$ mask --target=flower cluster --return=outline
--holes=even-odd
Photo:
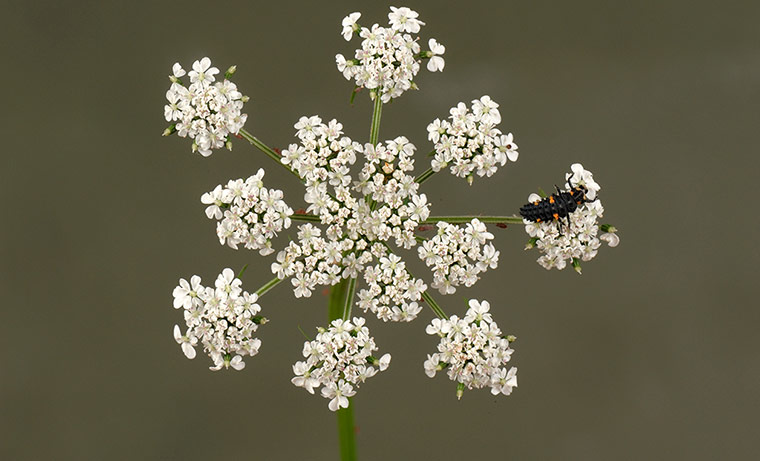
[[[493,395],[504,394],[508,396],[517,385],[516,367],[507,369],[506,365],[510,360],[513,350],[510,345],[516,338],[509,336],[504,336],[489,312],[490,304],[485,300],[481,302],[472,299],[468,302],[470,307],[463,319],[453,316],[448,319],[434,319],[425,331],[431,335],[438,335],[441,339],[436,353],[429,355],[424,364],[426,374],[432,378],[439,371],[446,369],[450,379],[458,383],[457,395],[460,399],[464,388],[471,389],[489,386]]]
[[[371,354],[377,350],[374,339],[370,335],[363,318],[354,317],[352,321],[338,319],[333,321],[328,329],[320,328],[316,340],[304,342],[303,355],[307,360],[296,362],[293,366],[294,377],[290,382],[314,395],[314,389],[322,386],[321,395],[330,400],[328,407],[333,411],[350,406],[348,398],[356,394],[356,388],[368,378],[373,376],[379,371],[384,371],[389,365],[391,358],[390,354],[385,354],[379,360]]]
[[[571,188],[582,184],[587,190],[586,197],[591,202],[583,203],[572,213],[568,214],[569,226],[564,220],[558,221],[532,222],[524,219],[526,231],[531,238],[525,249],[536,247],[544,254],[536,260],[542,266],[548,270],[553,268],[564,269],[569,260],[576,271],[581,272],[580,261],[589,261],[595,257],[603,239],[612,247],[617,246],[619,239],[613,226],[598,224],[598,218],[602,217],[604,210],[600,200],[596,198],[596,193],[600,190],[600,186],[594,181],[592,173],[584,169],[581,164],[577,163],[571,166],[572,174],[566,173],[566,179]],[[533,202],[541,199],[538,194],[530,194],[529,201]]]
[[[350,183],[349,168],[356,162],[356,154],[363,151],[363,146],[342,135],[342,124],[334,119],[323,125],[321,118],[317,116],[307,117],[303,115],[294,126],[297,130],[296,134],[302,144],[290,144],[288,149],[282,151],[281,162],[293,170],[310,185],[315,185],[327,181],[336,188],[341,195],[347,194]],[[310,195],[318,195],[317,191],[312,190]]]
[[[423,243],[418,249],[419,256],[432,270],[434,279],[431,287],[438,289],[443,294],[453,294],[456,290],[455,286],[464,285],[469,287],[475,284],[479,278],[478,274],[485,271],[489,268],[495,269],[498,264],[499,253],[491,243],[485,243],[494,237],[492,233],[488,232],[484,223],[477,219],[473,219],[465,228],[444,222],[439,222],[437,235]]]
[[[471,109],[461,102],[455,107],[450,109],[450,121],[437,119],[427,126],[428,138],[435,146],[435,155],[431,163],[433,171],[437,172],[450,165],[450,172],[456,176],[472,180],[474,171],[480,176],[492,176],[497,170],[497,165],[504,166],[508,160],[515,162],[518,158],[517,146],[513,141],[512,133],[505,135],[496,127],[501,121],[501,116],[498,110],[498,104],[486,95],[477,100],[473,100]]]
[[[306,187],[305,200],[309,205],[307,210],[326,227],[324,231],[311,224],[300,224],[297,242],[291,241],[287,247],[278,253],[276,262],[272,264],[272,270],[279,278],[290,277],[296,297],[309,296],[317,285],[334,285],[344,278],[355,278],[362,273],[369,286],[360,293],[358,304],[365,310],[370,310],[384,320],[407,321],[414,319],[420,309],[416,302],[426,287],[422,281],[412,278],[395,255],[390,254],[385,242],[392,239],[397,245],[409,249],[417,244],[413,230],[429,216],[429,205],[425,194],[417,194],[419,185],[411,174],[415,147],[403,136],[384,143],[361,145],[342,135],[342,125],[334,120],[325,125],[318,116],[302,117],[295,125],[300,144],[292,144],[282,152],[281,161],[304,179]],[[355,163],[357,154],[363,155],[365,162],[355,182],[348,168]],[[361,199],[355,198],[352,193],[360,193]]]
[[[245,248],[259,250],[261,255],[273,254],[271,240],[279,232],[290,227],[293,210],[284,203],[282,191],[263,187],[262,179],[265,172],[260,168],[256,174],[246,179],[230,180],[224,188],[220,184],[212,191],[202,195],[201,202],[207,205],[206,212],[208,219],[217,219],[217,234],[221,243],[236,249],[238,244],[243,244]]]
[[[185,279],[180,279],[179,284],[173,291],[174,301],[173,305],[176,309],[183,308],[187,330],[183,335],[178,324],[174,328],[174,337],[187,357],[191,359],[196,355],[195,346],[200,342],[205,352],[210,356],[214,363],[210,370],[218,370],[231,367],[236,370],[242,370],[245,366],[242,357],[257,355],[262,341],[253,337],[260,324],[266,323],[266,319],[258,315],[261,309],[257,303],[258,295],[244,292],[241,287],[241,280],[236,277],[231,269],[227,268],[217,277],[214,288],[201,285],[201,278],[195,274],[188,283]]]
[[[368,287],[359,291],[357,305],[366,312],[368,310],[375,314],[378,318],[384,321],[413,321],[423,308],[417,302],[427,287],[422,280],[412,278],[407,270],[404,262],[397,255],[389,254],[380,258],[378,264],[367,268],[364,273],[364,279]]]
[[[341,54],[336,55],[337,68],[347,80],[354,79],[357,87],[362,87],[380,92],[382,101],[387,102],[411,88],[416,88],[413,80],[419,70],[421,59],[429,59],[427,67],[431,71],[443,71],[445,62],[442,56],[445,52],[445,47],[432,38],[428,42],[430,50],[421,52],[418,39],[409,34],[417,34],[424,23],[417,19],[418,13],[406,7],[398,8],[392,7],[389,16],[389,27],[385,28],[375,24],[370,28],[361,27],[357,22],[362,13],[355,12],[343,19],[341,33],[348,42],[356,32],[363,40],[360,49],[356,50],[354,59],[347,59]]]
[[[234,66],[228,70],[223,81],[215,82],[219,69],[212,67],[209,57],[205,57],[193,63],[192,69],[188,74],[178,62],[173,65],[172,84],[166,95],[168,103],[165,107],[165,119],[169,122],[174,122],[164,133],[168,135],[176,131],[180,137],[189,137],[193,139],[192,149],[205,157],[210,156],[213,150],[225,146],[232,148],[227,139],[230,133],[237,134],[245,123],[247,115],[241,113],[246,97],[239,92],[235,84],[226,78],[234,73]],[[185,86],[179,79],[187,74],[191,80],[189,86]]]

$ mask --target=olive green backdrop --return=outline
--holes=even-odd
[[[620,228],[621,244],[616,250],[604,246],[580,277],[571,270],[547,272],[534,262],[539,253],[522,251],[527,236],[520,226],[494,230],[501,263],[475,286],[440,300],[448,313],[464,312],[466,298],[489,299],[500,327],[518,337],[512,362],[519,367],[519,387],[511,397],[493,397],[488,390],[466,392],[461,402],[447,377],[426,378],[421,365],[437,341],[423,332],[431,312],[409,325],[368,321],[380,347],[394,356],[390,370],[366,382],[355,399],[360,459],[755,459],[760,375],[757,298],[760,57],[758,2],[408,1],[426,23],[421,38],[435,37],[447,47],[444,73],[419,72],[420,92],[410,92],[384,108],[380,139],[405,135],[427,153],[426,125],[456,104],[488,94],[502,105],[503,129],[515,133],[521,159],[471,187],[445,174],[423,185],[436,214],[513,214],[537,186],[549,190],[576,161],[593,171],[601,187],[606,220]],[[242,372],[210,372],[206,356],[187,361],[170,333],[182,315],[170,305],[177,278],[198,274],[210,282],[222,268],[251,264],[242,281],[251,292],[271,277],[268,258],[220,246],[198,197],[219,183],[267,168],[266,185],[283,189],[291,206],[300,207],[302,190],[293,178],[243,141],[206,159],[191,153],[188,139],[162,138],[164,97],[172,64],[208,56],[222,69],[237,63],[236,83],[249,96],[247,128],[273,147],[283,147],[294,139],[293,123],[303,114],[340,119],[349,137],[366,140],[372,108],[365,92],[349,105],[350,84],[335,69],[334,54],[350,54],[359,42],[346,43],[339,34],[341,18],[359,9],[364,24],[388,22],[385,2],[26,2],[0,0],[2,107],[1,189],[4,205],[0,238],[0,459],[19,459],[295,459],[324,460],[337,458],[336,422],[324,399],[290,385],[291,364],[300,357],[303,338],[297,326],[309,332],[326,321],[325,296],[297,300],[283,285],[260,301],[271,323],[259,330],[263,348]]]

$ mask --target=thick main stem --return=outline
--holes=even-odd
[[[349,281],[348,286],[346,291],[345,302],[343,307],[342,318],[345,321],[349,320],[351,316],[353,301],[356,285],[356,278],[351,278]]]
[[[340,408],[337,412],[338,433],[340,453],[340,459],[343,461],[354,461],[357,459],[353,411],[353,404],[349,397],[349,408]],[[345,279],[331,287],[328,305],[328,313],[330,322],[336,319],[343,318],[346,296],[349,292],[348,287],[352,283]],[[355,285],[355,279],[351,280]]]

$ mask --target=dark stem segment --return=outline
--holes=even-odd
[[[442,216],[434,217],[432,216],[420,223],[420,225],[431,224],[435,224],[441,221],[454,224],[461,223],[468,223],[476,218],[484,223],[511,224],[524,224],[523,218],[518,216]]]
[[[321,218],[317,215],[302,213],[295,213],[290,216],[291,220],[297,221],[310,222],[321,223]]]

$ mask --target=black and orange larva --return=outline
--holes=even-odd
[[[569,214],[573,212],[583,203],[590,202],[586,197],[588,190],[584,185],[578,185],[567,190],[561,191],[555,186],[556,192],[549,197],[526,204],[520,208],[520,215],[529,221],[536,222],[558,221],[562,218],[567,217],[567,222],[569,227]]]

